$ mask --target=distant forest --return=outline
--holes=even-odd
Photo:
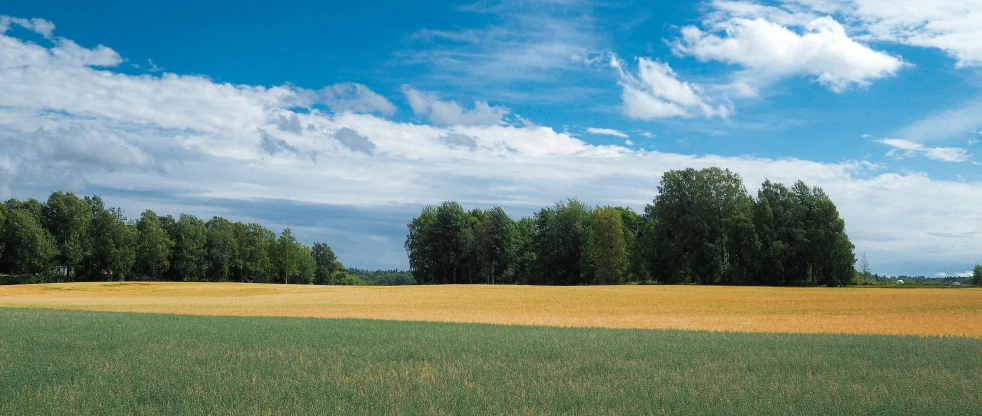
[[[754,199],[747,193],[739,174],[715,168],[666,171],[653,201],[640,215],[629,208],[608,206],[590,207],[575,199],[559,202],[515,222],[500,208],[466,210],[452,200],[435,207],[429,205],[408,225],[409,233],[405,243],[413,276],[419,283],[506,283],[572,285],[638,282],[667,283],[843,286],[857,281],[854,250],[835,205],[822,189],[799,182],[790,187],[766,180]]]
[[[721,168],[692,169],[666,171],[654,199],[640,214],[629,208],[608,206],[590,207],[574,198],[541,209],[530,217],[513,220],[500,208],[466,210],[454,201],[424,208],[409,224],[405,245],[411,271],[344,268],[329,244],[318,242],[309,247],[296,239],[288,228],[278,234],[256,223],[232,222],[218,216],[206,221],[189,214],[160,216],[148,209],[135,220],[127,219],[119,208],[107,208],[99,196],[79,197],[69,192],[52,192],[47,201],[11,199],[0,205],[0,284],[74,281],[148,280],[163,281],[216,281],[348,285],[459,284],[465,283],[563,285],[642,283],[743,284],[793,286],[881,284],[897,280],[871,274],[864,254],[858,271],[853,247],[834,203],[822,189],[797,182],[790,187],[765,180],[753,199],[738,174]],[[907,277],[908,283],[982,283],[982,265],[977,265],[972,279]]]
[[[0,283],[31,283],[61,281],[151,280],[162,281],[236,281],[243,282],[353,285],[370,284],[413,284],[408,272],[345,269],[328,244],[318,242],[309,247],[295,239],[289,227],[278,234],[257,223],[232,222],[218,216],[206,221],[185,213],[178,217],[160,216],[147,209],[134,221],[126,219],[119,208],[107,208],[99,196],[79,197],[71,193],[53,192],[45,204],[33,199],[22,201],[11,199],[0,205]]]

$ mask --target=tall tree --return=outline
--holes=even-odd
[[[504,283],[515,260],[516,239],[515,232],[515,222],[499,207],[495,207],[486,211],[476,229],[476,253],[479,265],[478,269],[486,284]]]
[[[273,257],[279,281],[286,283],[290,283],[290,277],[298,275],[300,261],[299,254],[296,249],[298,241],[293,237],[290,228],[285,228],[279,237],[276,244]]]
[[[236,227],[237,237],[240,247],[240,255],[242,267],[242,280],[246,282],[263,283],[270,282],[273,275],[275,274],[271,255],[275,248],[276,242],[276,235],[270,230],[256,223],[252,223],[244,227]]]
[[[3,234],[0,238],[4,246],[4,256],[0,258],[0,270],[13,274],[36,274],[49,272],[54,265],[58,252],[54,237],[42,226],[39,216],[27,208],[14,205],[15,207],[7,211]],[[8,209],[12,204],[7,204]]]
[[[67,267],[70,277],[82,266],[83,260],[88,256],[91,248],[91,241],[89,237],[92,218],[91,206],[83,199],[69,192],[65,193],[59,191],[52,193],[41,211],[42,222],[45,227],[54,237],[59,249],[58,263]]]
[[[574,198],[563,202],[557,202],[554,207],[541,209],[535,216],[536,232],[534,244],[537,263],[537,275],[533,283],[568,285],[587,283],[590,279],[589,257],[584,255],[585,231],[591,216],[591,209]]]
[[[175,243],[168,235],[161,225],[160,220],[153,210],[145,210],[136,224],[138,234],[136,248],[136,260],[135,271],[152,280],[161,280],[170,267],[170,260]]]
[[[90,258],[87,265],[90,278],[113,280],[123,280],[129,276],[136,261],[136,254],[137,232],[135,226],[129,224],[119,208],[105,208],[103,201],[97,195],[86,199],[91,208],[92,216],[90,239],[92,248]]]
[[[312,254],[315,261],[315,284],[336,284],[335,275],[343,269],[334,252],[328,244],[319,242],[315,242],[312,248]]]
[[[407,226],[408,230],[407,239],[404,245],[408,256],[409,266],[415,281],[421,284],[444,283],[438,280],[437,273],[439,257],[436,241],[438,237],[435,232],[437,219],[436,208],[431,206],[426,206],[421,212],[419,216],[415,217]]]
[[[205,278],[208,267],[207,258],[207,228],[205,222],[192,215],[182,213],[179,218],[168,230],[168,235],[175,242],[171,264],[171,276],[174,280],[183,281],[200,281]]]
[[[207,229],[206,240],[206,246],[208,269],[208,275],[210,279],[218,281],[228,281],[232,275],[238,256],[238,242],[235,237],[235,226],[229,221],[220,217],[214,217],[205,224]]]
[[[535,279],[536,266],[537,262],[535,247],[535,240],[536,226],[535,219],[530,217],[525,217],[515,223],[515,246],[514,265],[512,272],[511,282],[518,283],[532,283]]]
[[[591,239],[590,250],[589,254],[594,267],[595,279],[589,283],[600,284],[618,284],[624,282],[629,265],[629,260],[621,213],[615,208],[608,206],[599,208],[593,211],[593,217],[589,224]]]
[[[658,256],[654,261],[655,269],[651,271],[661,280],[667,282],[696,282],[706,284],[726,282],[729,271],[734,267],[745,268],[750,266],[736,263],[743,257],[731,252],[735,245],[727,242],[735,232],[729,228],[746,226],[739,216],[750,217],[751,201],[739,176],[731,171],[713,167],[701,170],[689,169],[665,172],[659,187],[659,195],[646,211],[651,218],[657,220],[656,235]]]

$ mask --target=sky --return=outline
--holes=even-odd
[[[455,199],[466,208],[501,206],[516,219],[573,196],[591,205],[621,205],[640,211],[653,200],[663,171],[718,166],[739,172],[752,196],[765,179],[790,184],[798,180],[823,188],[837,205],[859,258],[865,253],[876,274],[961,275],[982,259],[982,4],[977,0],[909,0],[643,1],[595,2],[570,0],[460,2],[434,1],[321,2],[183,1],[160,2],[35,0],[0,4],[0,198],[46,198],[54,189],[99,196],[134,219],[145,209],[261,223],[278,231],[288,227],[304,242],[327,241],[347,267],[406,269],[405,226],[425,206]]]

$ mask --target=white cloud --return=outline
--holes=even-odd
[[[625,145],[629,146],[633,146],[634,144],[635,143],[631,140],[629,139],[624,141]]]
[[[378,113],[386,115],[390,115],[396,112],[395,106],[385,98],[373,91],[363,84],[353,83],[342,83],[326,87],[319,91],[320,100],[334,112],[350,111],[362,113]]]
[[[490,125],[502,123],[502,118],[510,112],[507,108],[496,106],[491,106],[485,101],[476,101],[473,109],[467,110],[455,101],[441,101],[438,96],[419,91],[409,86],[404,86],[403,89],[412,110],[419,117],[426,117],[435,124],[448,125]]]
[[[0,15],[0,34],[7,32],[12,25],[17,25],[41,35],[49,39],[53,39],[53,31],[55,28],[54,24],[44,19],[36,18],[29,19],[19,18],[4,15]]]
[[[644,137],[648,138],[652,138],[656,136],[652,133],[647,131],[642,130],[637,132]]]
[[[617,204],[640,209],[654,197],[661,174],[671,168],[722,166],[740,173],[751,191],[766,178],[788,184],[798,179],[824,188],[836,203],[858,251],[867,251],[873,265],[977,261],[982,233],[982,183],[938,180],[924,174],[883,172],[867,162],[845,161],[826,163],[795,159],[673,154],[614,146],[595,146],[547,127],[501,125],[501,111],[479,123],[449,123],[452,127],[392,121],[375,114],[323,112],[315,107],[317,92],[287,86],[265,87],[219,83],[204,77],[170,74],[136,76],[94,66],[98,59],[61,59],[68,43],[58,42],[46,47],[0,34],[0,195],[40,196],[67,183],[121,199],[140,190],[134,209],[165,207],[199,213],[205,212],[192,201],[238,201],[227,206],[227,212],[241,211],[242,200],[355,207],[368,210],[380,207],[414,207],[454,199],[467,206],[503,205],[514,216],[526,215],[559,199],[575,196],[591,204]],[[654,98],[698,114],[706,101],[693,86],[679,82],[656,95],[640,75],[632,77]],[[416,105],[432,118],[434,99],[421,99]],[[146,195],[165,195],[168,199],[154,201]],[[403,256],[397,240],[393,254]],[[79,56],[97,51],[81,48]],[[471,111],[459,110],[458,119]]]
[[[725,118],[728,113],[727,107],[721,106],[716,110],[707,103],[708,99],[704,96],[700,87],[679,80],[668,64],[644,58],[638,58],[638,73],[636,77],[624,68],[625,64],[615,56],[610,61],[611,67],[617,70],[622,91],[623,112],[627,117],[645,120],[673,117],[692,117],[694,112],[707,117],[718,115]]]
[[[982,8],[977,0],[841,0],[837,1],[819,0],[784,0],[785,4],[798,8],[806,8],[813,12],[843,16],[856,32],[869,39],[943,50],[955,59],[960,66],[982,65],[982,21]]]
[[[613,136],[626,139],[630,136],[625,133],[615,129],[601,128],[595,128],[592,127],[585,129],[588,134]]]
[[[897,157],[911,157],[918,154],[933,160],[948,162],[965,162],[972,156],[965,148],[949,147],[927,147],[922,144],[902,139],[891,139],[889,138],[877,141],[894,148],[886,155]]]
[[[478,85],[499,87],[510,82],[532,80],[547,82],[558,79],[551,75],[556,71],[582,70],[578,61],[590,51],[599,50],[600,37],[596,33],[590,3],[579,1],[541,1],[503,0],[486,2],[474,2],[458,9],[493,23],[485,27],[459,30],[455,28],[434,29],[430,28],[417,31],[411,38],[424,47],[403,52],[407,61],[430,66],[440,79],[452,78],[463,86]]]
[[[836,92],[840,92],[852,85],[867,85],[873,80],[894,74],[903,66],[903,61],[886,53],[876,51],[850,38],[843,26],[832,18],[827,16],[811,20],[801,25],[802,33],[798,33],[783,25],[761,18],[732,17],[716,24],[707,32],[695,26],[687,26],[682,29],[682,39],[675,44],[675,50],[679,53],[693,56],[704,61],[714,60],[741,66],[751,73],[742,75],[760,83],[771,77],[804,74],[814,76],[816,80]],[[744,89],[752,87],[742,82]],[[742,95],[748,94],[751,90],[747,90]]]
[[[131,144],[117,132],[94,129],[82,129],[75,127],[69,128],[60,128],[56,131],[50,131],[40,128],[33,134],[38,155],[46,161],[67,165],[82,164],[104,169],[111,169],[127,167],[152,168],[158,163],[154,158],[141,149]]]

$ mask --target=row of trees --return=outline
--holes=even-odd
[[[833,201],[818,187],[808,187],[800,181],[789,187],[766,180],[754,199],[747,192],[739,175],[727,170],[712,168],[668,171],[662,178],[657,196],[641,215],[624,207],[590,207],[575,199],[561,202],[515,222],[499,207],[466,211],[454,201],[427,207],[408,224],[406,248],[413,277],[421,283],[617,284],[627,282],[792,285],[843,285],[851,282],[855,276],[853,248]]]
[[[98,196],[80,198],[72,193],[54,192],[44,204],[34,199],[23,201],[12,199],[0,205],[0,274],[23,276],[30,280],[120,280],[129,279],[183,281],[222,281],[338,284],[355,284],[359,280],[344,268],[328,244],[316,243],[310,248],[300,242],[286,229],[279,235],[257,223],[246,224],[215,217],[207,221],[183,213],[180,217],[160,216],[148,209],[134,221],[128,220],[119,208],[107,208]]]

